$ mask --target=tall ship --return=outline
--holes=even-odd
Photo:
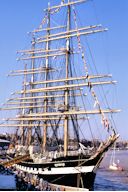
[[[8,150],[8,154],[15,159],[15,168],[33,174],[37,174],[45,180],[51,183],[61,185],[91,189],[93,189],[96,172],[105,154],[119,136],[116,130],[113,118],[113,113],[117,113],[119,110],[110,107],[104,90],[106,86],[117,83],[112,80],[112,75],[98,73],[96,66],[91,63],[87,57],[88,44],[87,37],[108,30],[100,25],[80,26],[77,7],[81,6],[83,10],[86,6],[88,0],[60,0],[57,5],[52,5],[48,2],[48,6],[44,11],[44,16],[38,28],[30,32],[31,39],[30,48],[18,51],[18,62],[20,62],[21,70],[12,70],[8,76],[18,76],[17,78],[23,77],[22,85],[20,90],[14,92],[0,110],[7,110],[11,111],[11,116],[4,118],[0,125],[2,127],[15,128],[16,130],[13,140],[12,147]],[[102,137],[98,138],[99,134]]]

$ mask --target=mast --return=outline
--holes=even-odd
[[[28,146],[31,144],[32,132],[32,126],[31,129],[28,129],[28,144],[27,142]],[[35,65],[35,60],[34,57],[31,62],[31,67],[32,71],[34,71]],[[35,81],[34,78],[34,72],[31,77],[31,89],[35,88],[34,87],[33,82]],[[30,49],[34,50],[35,48],[35,39],[33,36],[32,43],[32,48]],[[33,113],[33,107],[31,107],[30,110],[30,114]],[[31,121],[29,123],[31,126],[33,122]],[[31,94],[32,97],[32,99],[34,95],[34,93]],[[34,102],[33,99],[32,100],[30,101],[31,103]],[[35,55],[33,51],[32,56],[35,57],[33,56]]]
[[[49,80],[48,79],[48,75],[49,71],[48,72],[49,64],[49,56],[50,44],[48,40],[49,40],[50,32],[50,10],[49,6],[50,8],[50,3],[48,3],[47,18],[47,35],[46,50],[47,53],[46,58],[46,62],[45,66],[46,70],[45,75],[45,81]],[[43,151],[46,151],[46,147],[47,135],[47,120],[44,121],[43,132]],[[48,96],[47,92],[45,92],[45,96],[46,98],[44,100],[44,113],[47,113],[47,107],[48,103],[47,94]],[[47,88],[48,84],[46,82],[45,84],[45,88]]]
[[[101,81],[101,78],[111,77],[111,75],[94,75],[82,73],[76,73],[75,69],[76,65],[72,67],[71,58],[73,54],[81,54],[80,64],[81,60],[85,65],[84,51],[81,46],[80,37],[100,32],[107,31],[100,25],[94,25],[78,28],[77,21],[74,11],[74,19],[76,27],[71,26],[71,13],[73,14],[71,6],[78,3],[86,2],[88,0],[78,0],[74,1],[68,0],[65,4],[63,1],[60,5],[51,7],[49,3],[46,10],[46,14],[41,25],[46,24],[46,28],[41,27],[33,32],[32,40],[30,49],[18,51],[21,56],[17,59],[20,61],[24,61],[28,62],[28,66],[23,70],[11,71],[10,76],[15,76],[24,75],[23,89],[20,91],[16,91],[10,95],[20,95],[10,99],[7,102],[7,107],[0,108],[0,110],[20,110],[21,114],[14,119],[9,119],[9,121],[17,121],[21,123],[17,127],[21,126],[21,135],[23,135],[28,146],[31,144],[31,139],[33,135],[33,131],[39,127],[42,129],[41,149],[44,153],[47,149],[47,135],[49,134],[51,139],[50,131],[59,132],[58,137],[63,138],[64,144],[64,157],[68,156],[69,130],[69,126],[71,122],[71,128],[75,132],[74,136],[78,138],[76,134],[78,129],[77,120],[81,120],[81,116],[92,115],[101,115],[103,123],[106,121],[105,113],[114,113],[119,111],[107,108],[107,110],[100,107],[100,103],[96,94],[93,88],[95,86],[111,84],[115,84],[117,82],[110,80],[105,80]],[[60,26],[56,27],[52,26],[52,20],[51,16],[62,8],[66,7],[67,19],[66,26]],[[86,87],[89,89],[89,93],[93,99],[96,110],[87,110],[83,104],[83,96],[85,96],[81,90]],[[77,38],[78,49],[72,48],[70,40]],[[60,59],[62,56],[66,63],[62,63],[62,67],[60,67],[60,62],[55,60],[56,57]],[[17,124],[0,124],[0,127],[4,126],[8,127],[16,127]],[[58,41],[64,41],[65,46],[57,46]],[[75,102],[74,96],[80,97],[80,102]],[[43,31],[43,36],[39,36],[41,31]],[[55,30],[62,28],[63,29],[59,32]],[[43,81],[40,77],[40,72],[43,77]],[[41,61],[41,65],[36,61]],[[64,75],[60,73],[64,71]],[[57,74],[54,76],[49,74]],[[71,74],[74,70],[74,75]],[[55,69],[53,66],[55,62]],[[23,143],[23,137],[21,139]]]
[[[21,145],[24,145],[25,139],[25,128],[24,127],[20,129],[22,130],[20,131],[21,133]],[[24,74],[24,78],[23,89],[24,89],[23,98],[26,96],[26,92],[25,94],[26,90],[26,86],[25,83],[27,82],[26,75],[27,74]],[[25,112],[25,108],[23,106],[22,110],[22,114],[23,116]],[[24,120],[21,121],[21,126],[24,125]],[[26,69],[26,64],[25,66],[25,71]],[[21,101],[20,104],[21,106]],[[25,100],[23,100],[23,101],[24,101]],[[25,105],[24,104],[24,106],[25,106]]]
[[[65,116],[64,125],[64,156],[67,156],[68,142],[68,132],[69,122],[69,118],[66,114]],[[67,37],[66,44],[66,79],[68,79],[69,68],[70,56],[70,37]],[[68,10],[67,15],[67,31],[70,31],[70,16],[71,12],[70,5],[70,0],[68,0],[68,4],[69,4],[67,8],[68,9],[67,12]],[[69,89],[67,88],[65,91],[65,111],[68,111],[69,109],[69,96],[68,98],[69,93]],[[68,85],[68,81],[65,81],[65,85]]]

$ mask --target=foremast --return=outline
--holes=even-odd
[[[49,56],[50,44],[49,40],[50,32],[50,11],[49,6],[50,8],[50,3],[48,4],[47,17],[47,35],[46,50],[47,54],[46,57],[46,61],[45,70],[46,68],[45,77],[45,82],[46,82],[47,82],[48,78],[49,68]],[[47,124],[48,121],[46,120],[44,121],[43,132],[43,142],[42,140],[43,146],[43,150],[45,153],[46,149],[47,133],[47,127],[48,129]],[[45,92],[44,107],[44,112],[46,115],[47,111],[48,101],[47,96],[48,96],[47,92]],[[46,89],[48,85],[47,83],[45,83],[45,84]]]
[[[68,134],[69,124],[69,120],[67,115],[65,115],[64,126],[64,156],[66,156],[68,151]],[[70,54],[70,37],[67,37],[66,44],[66,79],[70,78],[69,77],[69,70]],[[67,31],[70,31],[70,22],[71,24],[70,17],[70,0],[68,0],[68,6],[67,21]],[[69,103],[68,98],[69,92],[68,87],[65,91],[65,111],[69,111]],[[65,85],[68,85],[68,81],[65,81]]]
[[[31,121],[29,122],[31,126],[31,128],[26,132],[28,133],[27,138],[27,145],[30,146],[31,145],[32,137],[33,123],[35,121]],[[33,84],[35,80],[35,75],[36,74],[32,73],[31,79],[30,82],[31,80],[30,87],[32,89],[34,89],[34,85]],[[30,105],[32,105],[32,107],[30,109],[30,114],[34,112],[33,105],[33,103],[36,103],[34,99],[31,99],[30,101]],[[32,72],[34,72],[35,66],[35,60],[34,57],[31,61],[31,66]],[[34,50],[35,50],[35,39],[36,38],[32,37],[32,42],[31,49]],[[33,98],[34,97],[34,93],[31,93],[31,97]],[[34,51],[32,54],[33,58],[35,54],[34,55]]]

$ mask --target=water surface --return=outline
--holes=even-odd
[[[115,152],[115,161],[116,163],[119,162],[119,164],[122,168],[123,166],[124,171],[113,171],[108,169],[112,153],[112,151],[108,152],[103,160],[99,169],[97,172],[97,176],[96,177],[94,190],[97,191],[97,190],[102,191],[100,190],[107,191],[124,191],[128,191],[128,150],[120,150]]]

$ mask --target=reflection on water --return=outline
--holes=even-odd
[[[102,163],[98,171],[97,170],[97,175],[96,177],[94,190],[97,191],[95,190],[111,191],[109,190],[114,191],[118,190],[127,191],[128,189],[128,149],[127,151],[123,150],[119,150],[121,151],[116,151],[115,161],[118,162],[121,167],[123,167],[124,171],[113,171],[108,169],[111,156],[112,152],[113,151],[108,152],[104,158]]]

